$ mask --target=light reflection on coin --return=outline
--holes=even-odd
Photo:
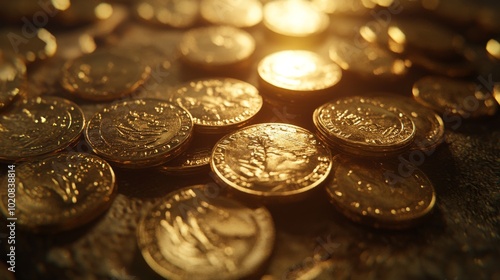
[[[104,212],[112,202],[116,192],[114,172],[107,162],[98,157],[89,154],[79,153],[64,153],[44,159],[26,162],[16,166],[17,181],[16,196],[16,208],[15,212],[19,225],[37,231],[57,231],[71,229],[88,223]],[[6,188],[2,188],[0,195],[1,199],[0,209],[5,216],[9,217],[7,203],[8,194]],[[7,177],[3,183],[7,186]]]
[[[136,2],[134,11],[139,18],[147,22],[179,28],[185,28],[193,25],[198,20],[199,14],[199,1],[195,0],[140,0]]]
[[[95,114],[89,122],[85,135],[87,141],[95,153],[121,167],[130,168],[143,168],[155,166],[162,164],[186,150],[192,133],[193,125],[191,117],[187,111],[168,102],[154,99],[143,99],[117,103]]]
[[[240,279],[255,273],[271,254],[274,242],[275,232],[273,223],[270,213],[264,208],[249,208],[234,200],[218,195],[213,195],[210,189],[202,185],[197,185],[175,191],[165,197],[144,216],[139,225],[137,233],[139,247],[145,260],[152,269],[164,278],[171,279]]]
[[[323,182],[329,174],[331,166],[331,155],[329,150],[308,130],[288,124],[268,123],[246,127],[223,137],[215,146],[212,154],[211,167],[221,184],[225,185],[239,192],[267,202],[286,202],[303,198],[311,190]]]
[[[0,110],[4,108],[13,102],[15,98],[21,94],[25,94],[27,89],[27,84],[26,67],[23,61],[19,58],[11,54],[0,51]]]
[[[357,161],[342,155],[338,155],[333,158],[332,181],[327,184],[327,192],[333,205],[342,213],[354,221],[376,227],[396,229],[410,227],[417,223],[433,209],[436,199],[433,185],[421,170],[415,169],[411,175],[394,184],[388,183],[386,172],[397,172],[397,165],[393,164],[362,160]]]
[[[65,99],[54,97],[39,97],[33,99],[27,100],[0,115],[0,151],[0,160],[6,161],[25,160],[29,158],[48,154],[62,150],[76,141],[80,136],[84,128],[85,122],[83,113],[79,107],[74,103]]]
[[[257,0],[202,0],[200,4],[200,11],[202,18],[212,24],[227,25],[241,28],[245,28],[254,26],[261,22],[263,15],[261,2]]]
[[[239,80],[228,78],[208,78],[206,79],[194,80],[173,90],[169,100],[184,108],[189,111],[192,117],[196,128],[199,132],[210,133],[217,133],[227,131],[242,126],[255,116],[261,108],[263,103],[262,98],[256,88],[250,84]]]

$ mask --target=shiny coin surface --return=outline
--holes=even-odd
[[[136,2],[134,12],[139,18],[147,22],[179,28],[185,28],[194,25],[198,19],[199,15],[199,0],[140,0]]]
[[[258,66],[258,72],[261,81],[266,86],[276,90],[283,90],[294,95],[288,95],[288,98],[310,97],[314,93],[322,92],[325,90],[331,88],[339,82],[342,76],[341,68],[336,64],[310,51],[283,51],[271,54],[262,59]]]
[[[57,231],[71,229],[88,223],[104,212],[110,205],[116,193],[115,178],[114,173],[110,165],[99,157],[83,153],[63,153],[40,160],[26,162],[16,166],[16,178],[15,215],[17,222],[24,227],[37,231]],[[0,191],[1,201],[0,208],[5,217],[12,217],[8,208],[9,195],[5,187]],[[2,182],[7,187],[7,177]]]
[[[409,147],[415,136],[416,131],[415,126],[410,117],[400,110],[390,105],[381,103],[373,99],[361,97],[347,97],[324,104],[316,109],[313,116],[313,120],[316,127],[330,145],[345,152],[355,155],[366,156],[386,156],[390,154],[397,153]]]
[[[420,103],[437,111],[442,114],[457,114],[464,118],[476,118],[492,116],[498,111],[498,104],[495,100],[493,94],[483,87],[480,87],[474,82],[463,81],[436,76],[428,76],[417,81],[414,85],[412,90],[415,100]]]
[[[165,101],[150,99],[142,99],[117,103],[99,112],[92,117],[86,129],[86,139],[95,153],[121,167],[132,168],[144,168],[162,164],[185,151],[191,137],[193,126],[191,116],[186,110]]]
[[[168,279],[241,279],[256,272],[270,255],[274,244],[275,232],[271,214],[264,208],[249,208],[237,201],[212,193],[213,190],[202,185],[197,185],[175,191],[164,198],[147,213],[140,222],[138,229],[138,244],[144,258],[151,268],[160,275]]]
[[[242,126],[257,114],[261,108],[263,103],[262,98],[255,87],[243,81],[229,78],[207,78],[209,79],[194,80],[173,90],[169,100],[184,108],[189,111],[194,121],[195,127],[199,132],[210,133],[218,133],[226,131]]]
[[[354,221],[376,227],[396,229],[410,227],[421,221],[434,207],[436,198],[434,188],[432,184],[423,172],[415,168],[411,174],[394,183],[387,180],[388,172],[397,172],[397,165],[363,160],[354,160],[344,155],[338,155],[333,158],[332,181],[328,183],[326,189],[332,203],[339,211]]]
[[[207,70],[223,70],[229,66],[235,67],[246,61],[253,53],[255,49],[255,40],[249,33],[243,30],[228,26],[211,26],[193,29],[186,32],[183,36],[179,45],[180,52],[187,63],[192,65],[201,67]]]
[[[282,0],[275,1],[271,1],[264,5],[264,25],[271,31],[275,33],[289,37],[303,38],[319,34],[326,30],[329,24],[329,17],[310,2],[301,0],[294,1]]]
[[[262,21],[263,15],[261,2],[257,0],[202,0],[200,6],[200,12],[203,19],[212,24],[226,25],[243,28],[253,27]]]
[[[21,94],[25,94],[27,89],[27,85],[26,66],[24,62],[19,58],[13,55],[0,51],[0,110],[4,108],[10,104]]]
[[[141,66],[140,62],[136,59],[108,51],[100,51],[93,53],[84,55],[73,60],[68,61],[65,65],[61,79],[61,83],[64,88],[83,99],[99,101],[113,100],[127,95],[131,93],[144,83],[149,76],[151,69],[147,66]]]
[[[25,101],[0,115],[0,144],[0,160],[7,161],[25,160],[30,157],[40,156],[59,151],[67,147],[73,143],[80,137],[85,125],[84,115],[81,109],[74,103],[65,99],[53,97],[39,97]]]
[[[266,124],[259,124],[243,128],[222,138],[215,146],[212,154],[211,167],[221,184],[226,185],[239,192],[267,202],[285,202],[300,199],[311,190],[323,182],[329,174],[331,166],[331,153],[311,132],[303,128],[287,124],[268,123]]]
[[[10,52],[20,56],[27,64],[39,60],[44,60],[55,55],[57,48],[56,37],[47,30],[43,28],[37,29],[33,26],[34,30],[29,31],[29,36],[24,35],[21,28],[17,29],[4,29],[0,30],[0,49],[6,52]]]

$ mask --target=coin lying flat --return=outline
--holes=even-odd
[[[147,22],[179,28],[184,28],[189,27],[195,24],[199,16],[199,7],[198,0],[140,0],[135,2],[135,7],[134,12],[139,18]]]
[[[7,161],[26,160],[27,158],[50,154],[64,149],[73,143],[80,137],[85,125],[85,121],[83,112],[75,103],[61,98],[51,97],[38,98],[27,100],[0,115],[0,141],[2,144],[0,147],[0,160]]]
[[[325,180],[331,169],[331,153],[311,132],[303,128],[287,124],[268,123],[249,126],[225,136],[216,144],[213,150],[211,164],[212,169],[221,184],[228,186],[239,193],[269,202],[285,202],[300,199]]]
[[[39,160],[29,161],[16,166],[16,179],[17,183],[15,201],[16,205],[15,212],[18,224],[35,231],[58,231],[71,229],[88,223],[104,212],[111,204],[116,193],[115,178],[113,170],[107,162],[96,156],[83,153],[64,153]],[[10,217],[7,205],[8,197],[7,188],[2,188],[0,208],[5,216]],[[4,185],[7,185],[7,178],[4,178]]]
[[[197,185],[175,191],[165,197],[144,216],[139,225],[137,234],[139,247],[144,258],[151,268],[160,275],[168,279],[239,279],[252,274],[261,267],[264,262],[271,254],[274,242],[275,232],[273,223],[270,213],[264,208],[249,208],[237,201],[218,195],[213,195],[208,187],[201,185]]]
[[[84,99],[99,101],[104,101],[116,99],[130,94],[146,81],[151,71],[150,67],[141,65],[139,61],[129,56],[125,56],[118,53],[107,51],[100,51],[88,54],[67,62],[64,67],[61,79],[61,83],[64,88],[74,94]]]
[[[263,15],[261,2],[257,0],[202,0],[200,4],[200,12],[203,19],[212,24],[226,25],[243,28],[253,27],[262,21]]]
[[[492,116],[498,111],[498,104],[495,100],[493,94],[484,88],[478,88],[476,83],[472,82],[458,80],[436,76],[428,76],[416,81],[412,89],[415,100],[423,105],[431,108],[442,114],[457,114],[464,118],[476,118]]]
[[[18,95],[26,93],[27,88],[26,64],[19,58],[13,55],[0,51],[0,110],[6,107],[13,102]]]
[[[378,156],[383,157],[397,154],[407,149],[414,139],[416,131],[415,126],[410,117],[400,110],[388,104],[384,104],[373,99],[361,97],[346,97],[326,103],[316,109],[313,116],[314,123],[320,135],[334,148],[353,155],[366,156]]]
[[[255,49],[255,40],[249,33],[243,30],[228,26],[212,26],[208,27],[203,27],[189,30],[183,36],[179,45],[180,51],[185,62],[194,66],[200,67],[206,70],[227,70],[227,67],[235,67],[247,61],[253,53]]]
[[[25,36],[21,28],[16,29],[11,28],[0,30],[0,49],[4,51],[14,53],[22,58],[25,63],[29,63],[40,60],[44,60],[55,55],[57,48],[57,42],[55,37],[48,30],[41,28],[30,31],[28,36]]]
[[[271,89],[269,92],[275,94],[284,99],[309,98],[313,95],[325,93],[325,90],[330,89],[340,81],[342,74],[340,67],[336,64],[310,51],[298,51],[282,51],[268,55],[261,60],[258,66],[258,70],[260,81],[264,87]]]
[[[194,80],[189,82],[174,89],[170,97],[170,101],[184,108],[189,111],[193,119],[197,131],[205,133],[215,133],[226,132],[243,125],[253,118],[260,110],[263,103],[262,98],[257,90],[254,86],[243,81],[229,78],[205,78],[207,79]]]
[[[410,227],[421,221],[433,208],[436,200],[433,185],[422,171],[415,169],[413,173],[399,182],[392,184],[388,183],[386,171],[397,171],[397,165],[372,161],[361,160],[357,161],[343,155],[338,155],[333,158],[332,181],[328,183],[326,189],[332,203],[339,211],[354,221],[376,227],[397,229]]]
[[[295,1],[281,0],[276,1],[271,1],[264,5],[264,17],[263,21],[265,26],[271,31],[275,33],[289,37],[302,38],[320,34],[326,30],[329,25],[329,17],[324,13],[315,7],[311,2],[300,0]]]
[[[89,122],[85,132],[86,139],[96,154],[121,167],[130,168],[144,168],[162,164],[186,150],[192,133],[193,127],[191,116],[186,110],[165,101],[150,99],[140,99],[142,100],[125,101],[117,103],[95,114]]]

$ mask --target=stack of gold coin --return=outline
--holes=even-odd
[[[161,165],[183,152],[187,149],[193,130],[193,123],[190,114],[184,109],[162,100],[150,99],[142,99],[130,101],[124,101],[114,104],[95,114],[89,122],[85,132],[85,138],[95,153],[118,166],[126,168],[143,168]]]
[[[75,59],[68,61],[64,66],[61,81],[62,86],[67,90],[80,98],[97,101],[107,101],[120,98],[130,94],[143,84],[150,75],[151,70],[149,66],[141,65],[137,58],[124,55],[127,53],[112,52],[108,50],[104,50],[84,55]]]
[[[18,96],[26,94],[27,87],[26,66],[24,62],[18,57],[12,54],[0,51],[0,111],[12,103]]]
[[[262,201],[268,203],[297,201],[309,195],[313,189],[321,184],[329,174],[331,166],[331,152],[322,142],[306,129],[294,125],[274,123],[264,123],[246,127],[225,136],[216,144],[212,152],[211,167],[219,184],[228,187],[238,195],[248,198]]]
[[[184,28],[192,26],[197,22],[199,15],[199,0],[136,0],[135,3],[134,11],[137,17],[145,21],[153,24],[164,25],[177,28]]]
[[[390,163],[361,160],[356,160],[343,155],[338,155],[333,158],[332,177],[326,188],[332,204],[342,213],[353,221],[380,228],[401,229],[416,225],[433,209],[436,200],[434,188],[432,184],[424,173],[415,168],[411,175],[403,178],[399,181],[389,181],[390,173],[398,170],[397,165]]]
[[[258,66],[259,82],[263,92],[269,95],[265,96],[290,103],[299,103],[307,100],[310,102],[315,99],[322,98],[329,94],[332,88],[340,81],[342,74],[340,67],[328,59],[324,58],[313,52],[298,50],[293,51],[282,51],[271,54],[262,59]]]
[[[351,97],[343,98],[326,103],[316,109],[313,115],[313,121],[316,127],[319,137],[329,144],[333,149],[353,155],[358,156],[384,157],[397,155],[407,150],[413,142],[416,132],[415,125],[409,116],[399,109],[389,104],[385,104],[375,99],[355,96],[357,97]]]
[[[82,110],[74,103],[65,99],[54,97],[39,97],[34,99],[24,100],[15,106],[7,110],[0,115],[0,141],[2,144],[0,147],[0,160],[10,162],[18,160],[26,160],[30,158],[49,154],[61,151],[77,141],[80,137],[85,125],[85,119]]]
[[[263,17],[262,4],[259,0],[202,0],[200,4],[200,9],[201,17],[206,21],[212,24],[228,25],[240,28],[247,28],[252,27],[260,23]]]
[[[63,153],[43,159],[29,161],[16,166],[17,182],[15,201],[15,215],[20,226],[35,231],[48,231],[52,232],[71,229],[88,223],[104,212],[111,204],[116,194],[116,189],[114,172],[108,163],[100,158],[89,154],[81,153]],[[0,209],[7,218],[13,216],[8,203],[11,197],[8,193],[6,188],[1,188],[0,193],[1,200]],[[7,177],[2,182],[7,187]]]
[[[139,247],[145,260],[154,271],[166,279],[241,279],[255,275],[270,256],[274,245],[275,231],[271,215],[264,207],[250,208],[237,201],[228,198],[204,185],[195,185],[175,191],[163,198],[144,215],[138,227],[137,234]]]
[[[255,41],[251,34],[243,30],[228,26],[210,26],[208,27],[202,27],[190,30],[184,34],[179,45],[180,52],[185,62],[189,65],[209,71],[227,71],[230,69],[238,69],[245,65],[248,60],[255,50]]]
[[[180,86],[173,90],[170,96],[170,101],[189,111],[193,119],[196,130],[201,133],[224,133],[233,130],[246,124],[260,111],[263,103],[262,98],[256,88],[250,84],[239,80],[228,78],[207,78],[192,81]]]

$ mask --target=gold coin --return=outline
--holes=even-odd
[[[33,28],[26,28],[26,33],[24,32],[22,28],[16,29],[4,29],[0,30],[0,49],[6,52],[14,53],[23,59],[27,64],[39,60],[43,60],[55,55],[57,48],[56,37],[44,28],[35,28],[33,25]],[[28,36],[24,35],[28,34]]]
[[[145,260],[152,269],[164,278],[173,279],[241,279],[255,273],[271,255],[275,236],[275,231],[271,215],[265,208],[249,208],[234,200],[224,197],[203,185],[197,185],[175,191],[164,198],[157,204],[142,218],[137,231],[139,247]]]
[[[263,15],[261,2],[257,0],[202,0],[200,6],[200,12],[203,19],[212,24],[226,25],[243,28],[253,27],[262,21]]]
[[[150,74],[151,70],[149,66],[140,65],[140,62],[132,57],[109,51],[99,51],[93,53],[87,54],[67,62],[64,67],[61,79],[61,83],[64,88],[74,94],[84,99],[100,101],[106,101],[116,99],[130,94],[143,84]]]
[[[185,28],[194,25],[198,19],[199,15],[199,0],[137,0],[135,5],[134,12],[139,18],[147,22],[179,28]]]
[[[95,114],[89,122],[85,132],[86,139],[96,154],[121,167],[128,168],[143,168],[161,165],[186,150],[193,130],[193,124],[190,114],[185,110],[165,101],[150,99],[125,101],[114,104]]]
[[[370,98],[356,97],[343,98],[326,103],[316,109],[313,116],[314,125],[331,146],[353,155],[370,156],[386,156],[396,154],[407,149],[414,139],[416,131],[415,126],[410,117],[397,108]]]
[[[444,141],[444,124],[442,118],[432,110],[417,103],[412,99],[410,98],[392,94],[384,95],[373,97],[375,100],[379,100],[383,103],[397,108],[404,112],[408,116],[409,116],[415,125],[416,133],[411,149],[414,150],[431,150]]]
[[[326,30],[329,25],[329,17],[324,13],[315,7],[315,5],[308,1],[300,0],[293,1],[283,0],[279,0],[277,1],[271,1],[264,5],[264,17],[263,21],[265,26],[270,30],[275,33],[289,37],[302,38],[320,34]]]
[[[312,94],[317,93],[323,94],[325,90],[332,88],[340,81],[342,74],[340,67],[336,64],[312,52],[298,50],[296,51],[282,51],[268,55],[259,62],[258,69],[259,77],[264,86],[270,87],[278,91],[285,91],[282,93],[276,93],[281,97],[287,99],[301,98],[305,97],[310,98]]]
[[[88,223],[104,212],[111,204],[116,193],[115,179],[114,172],[107,162],[98,157],[83,153],[62,153],[48,158],[26,162],[16,166],[16,180],[17,184],[15,200],[15,212],[11,214],[8,204],[10,197],[6,188],[2,188],[0,195],[1,199],[0,208],[3,214],[7,217],[17,216],[17,223],[24,227],[37,231],[58,231],[71,229]],[[7,177],[2,182],[7,187]]]
[[[194,80],[173,90],[170,96],[170,101],[184,108],[189,111],[193,119],[197,131],[205,133],[215,133],[226,132],[243,125],[252,119],[260,110],[263,103],[262,98],[257,90],[254,86],[243,81],[229,78],[208,78],[206,79]]]
[[[16,98],[18,96],[26,93],[27,87],[26,65],[21,59],[16,56],[0,51],[0,110],[6,107],[13,102]]]
[[[0,141],[2,144],[0,147],[0,160],[7,161],[25,160],[28,158],[44,155],[63,150],[77,140],[80,136],[84,128],[85,122],[84,115],[82,111],[75,103],[61,98],[53,97],[37,98],[27,100],[0,115]]]
[[[387,178],[387,171],[397,171],[397,166],[393,164],[362,160],[355,160],[343,155],[338,155],[333,158],[332,179],[328,184],[326,188],[332,204],[342,213],[354,221],[376,227],[395,229],[407,228],[421,221],[434,207],[436,198],[433,186],[424,173],[415,167],[412,174],[391,185]]]
[[[331,152],[312,133],[303,128],[287,124],[268,123],[253,125],[224,136],[215,146],[212,154],[211,167],[220,183],[226,185],[242,194],[269,202],[287,202],[300,199],[325,180],[331,169]]]
[[[411,63],[410,61],[398,58],[391,53],[375,45],[357,46],[354,41],[338,38],[333,38],[329,50],[330,58],[341,67],[344,71],[351,71],[362,76],[374,77],[395,78],[401,77],[407,73]]]
[[[442,114],[457,114],[464,118],[475,118],[486,117],[495,115],[498,110],[498,104],[495,100],[493,95],[484,88],[477,88],[477,83],[452,79],[436,76],[428,76],[417,81],[414,85],[412,90],[415,100],[420,103],[437,111]]]
[[[185,62],[194,66],[201,67],[207,70],[224,70],[228,67],[234,67],[243,63],[252,55],[255,49],[255,40],[249,33],[243,30],[228,26],[211,26],[193,29],[186,32],[183,36],[179,45],[180,51]]]

